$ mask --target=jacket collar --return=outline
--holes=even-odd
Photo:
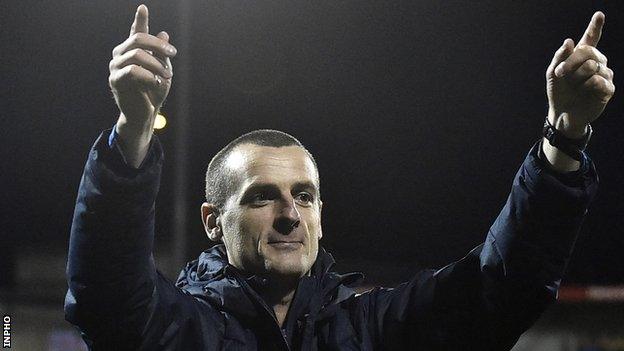
[[[207,301],[216,306],[241,318],[248,319],[254,319],[265,313],[262,302],[256,291],[267,283],[266,279],[240,271],[228,263],[227,254],[224,244],[219,244],[201,253],[198,259],[189,262],[181,272],[175,285],[196,297]],[[300,279],[299,285],[289,312],[288,319],[310,317],[317,318],[320,311],[331,305],[335,305],[353,296],[356,292],[351,288],[356,285],[364,278],[362,273],[351,273],[342,275],[332,271],[335,261],[332,255],[320,246],[317,257],[311,269],[311,274]]]

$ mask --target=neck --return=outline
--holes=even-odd
[[[278,323],[281,329],[284,322],[298,285],[299,279],[271,278],[267,285],[268,288],[261,292],[260,294],[270,308],[272,308],[275,314]]]

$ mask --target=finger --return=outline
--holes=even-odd
[[[130,32],[130,36],[136,33],[149,33],[149,28],[148,24],[149,18],[148,7],[141,3],[137,9],[133,23]]]
[[[172,73],[172,66],[170,58],[170,56],[165,56],[159,55],[155,52],[155,58],[160,61],[163,66],[170,72]],[[168,43],[170,38],[167,32],[163,31],[161,31],[161,32],[157,34],[157,37],[162,40]],[[165,78],[171,78],[166,76],[165,76]]]
[[[562,62],[557,65],[555,69],[555,73],[557,77],[562,77],[569,73],[574,71],[580,67],[583,63],[589,59],[592,59],[605,65],[607,64],[607,58],[599,51],[595,47],[584,45],[581,46],[577,45],[572,54]]]
[[[590,59],[586,61],[576,70],[567,75],[567,79],[574,84],[579,84],[585,81],[594,75],[598,75],[610,81],[612,80],[613,76],[612,70],[600,63],[594,60]]]
[[[601,76],[595,75],[583,83],[582,88],[595,96],[600,99],[601,103],[606,104],[611,98],[615,92],[615,88],[614,84],[610,81]]]
[[[147,51],[151,51],[157,55],[164,57],[175,56],[177,53],[177,49],[172,45],[158,37],[144,33],[136,33],[113,49],[113,57],[121,55],[130,50],[137,48],[143,49]]]
[[[605,16],[603,12],[597,11],[592,17],[589,24],[582,37],[578,43],[578,45],[587,45],[595,47],[598,43],[601,37],[602,30],[605,20]]]
[[[122,90],[130,88],[131,89],[137,85],[139,85],[149,89],[157,87],[162,84],[162,81],[152,72],[138,65],[128,65],[112,73],[109,79],[109,83],[112,88],[116,90]]]
[[[160,31],[156,36],[162,40],[169,42],[169,36],[167,32],[163,31]]]
[[[568,38],[569,39],[565,39],[562,45],[555,53],[552,60],[547,69],[547,76],[551,76],[554,71],[556,66],[561,62],[567,58],[572,54],[574,48],[574,44],[573,40]]]
[[[166,68],[163,63],[152,55],[142,49],[137,48],[127,52],[111,60],[109,67],[111,72],[121,69],[126,66],[134,64],[134,65],[138,65],[148,70],[165,78],[171,78],[172,74],[167,66]]]

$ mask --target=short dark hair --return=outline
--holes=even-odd
[[[238,137],[229,143],[214,156],[207,167],[206,178],[205,196],[208,203],[213,204],[221,211],[228,197],[234,188],[233,174],[229,173],[225,166],[226,159],[236,147],[243,144],[249,144],[261,146],[276,147],[296,146],[302,148],[311,160],[314,165],[317,176],[317,183],[320,188],[320,182],[317,164],[311,153],[305,148],[301,142],[291,135],[281,131],[269,129],[262,129],[249,132]]]

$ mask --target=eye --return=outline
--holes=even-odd
[[[267,193],[265,192],[260,192],[251,196],[249,200],[253,205],[262,206],[260,205],[265,205],[270,199]]]
[[[306,205],[308,205],[312,203],[314,199],[312,195],[306,192],[299,192],[295,197],[296,200],[300,203]]]

